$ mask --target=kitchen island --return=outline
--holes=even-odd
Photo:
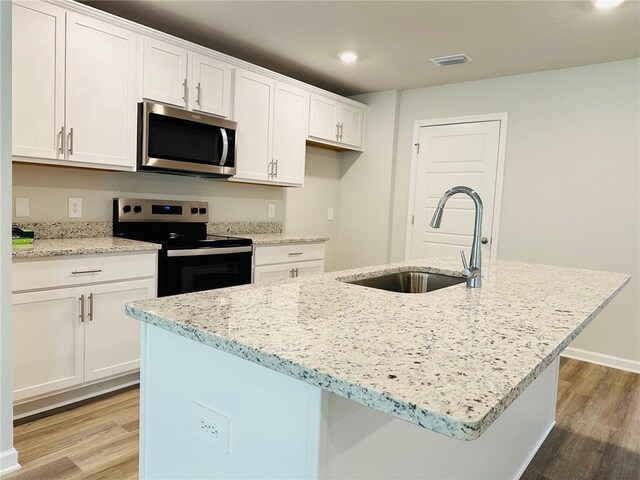
[[[140,478],[518,478],[554,424],[558,355],[629,281],[628,275],[492,260],[484,266],[482,289],[468,289],[464,283],[423,294],[394,293],[344,282],[391,272],[414,270],[459,275],[457,258],[440,258],[330,273],[259,286],[251,285],[136,302],[127,306],[127,313],[143,322],[142,361]]]

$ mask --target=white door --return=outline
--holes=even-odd
[[[254,267],[254,284],[262,284],[272,282],[283,281],[292,278],[292,264],[275,264],[277,265],[258,266]]]
[[[273,158],[276,163],[272,178],[275,182],[294,185],[302,185],[304,181],[304,172],[309,100],[309,94],[303,90],[283,83],[277,82],[275,86],[275,96],[273,122]]]
[[[309,136],[336,142],[338,141],[338,103],[331,99],[318,95],[312,94],[310,104]]]
[[[292,265],[295,270],[295,276],[298,277],[313,275],[323,273],[324,271],[324,262],[321,260],[317,261],[300,262]]]
[[[136,129],[136,106],[135,93],[136,73],[135,58],[137,35],[131,32],[105,23],[67,12],[66,99],[67,160],[109,166],[135,168]]]
[[[140,322],[126,315],[125,308],[126,303],[153,297],[155,289],[155,280],[151,279],[99,285],[91,287],[87,302],[87,315],[85,339],[85,382],[113,375],[137,370],[139,366],[140,350]]]
[[[191,94],[189,98],[190,109],[204,112],[224,117],[229,117],[230,113],[231,91],[231,75],[232,69],[230,65],[212,58],[197,54],[193,54],[190,58],[193,66],[191,80]]]
[[[14,401],[69,387],[83,382],[84,323],[82,315],[82,295],[87,291],[80,288],[66,288],[39,292],[12,294],[13,329]]]
[[[482,249],[483,258],[489,258],[491,233],[493,226],[500,131],[501,121],[487,121],[423,127],[419,130],[419,150],[414,178],[415,192],[413,207],[414,224],[411,233],[410,251],[406,259],[415,259],[458,254],[459,250],[464,249],[468,260],[473,236],[474,218],[475,209],[472,200],[464,194],[457,194],[449,200],[444,210],[440,229],[432,229],[429,224],[439,200],[450,187],[461,185],[474,189],[481,197],[484,209],[482,233],[489,241]]]
[[[274,81],[264,76],[248,71],[237,69],[235,73],[234,106],[234,119],[238,124],[236,135],[237,148],[236,169],[236,178],[241,179],[267,181],[269,164],[272,160],[271,143],[271,128],[272,122]]]
[[[58,7],[40,2],[14,3],[12,14],[13,55],[12,68],[13,121],[12,125],[13,143],[13,155],[60,160],[64,159],[63,145],[65,140],[62,131],[64,123],[64,78],[65,12]]]
[[[161,102],[186,108],[188,95],[187,88],[188,51],[171,44],[148,38],[144,38],[143,55],[143,97],[147,99]]]
[[[339,132],[340,136],[339,142],[342,143],[358,147],[362,147],[363,139],[363,116],[364,112],[362,110],[346,105],[340,105],[338,120],[340,124]]]

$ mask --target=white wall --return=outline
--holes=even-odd
[[[390,242],[392,191],[394,170],[393,166],[396,135],[396,118],[399,96],[398,91],[392,90],[356,96],[352,98],[368,105],[363,153],[346,152],[342,153],[342,176],[340,186],[340,252],[339,259],[341,268],[351,268],[374,265],[388,262]]]
[[[403,91],[400,100],[393,223],[392,259],[403,259],[406,212],[413,123],[417,120],[501,112],[509,113],[505,177],[499,258],[630,273],[633,277],[631,283],[571,346],[631,361],[640,366],[640,153],[640,59],[630,60],[443,86]]]
[[[339,224],[341,157],[339,153],[333,151],[316,148],[308,147],[306,156],[305,179],[305,184],[303,188],[285,188],[285,196],[284,229],[286,234],[317,235],[329,237],[325,250],[325,270],[330,271],[340,269],[339,258],[339,243],[338,232]],[[327,208],[334,208],[334,221],[329,221],[327,217]]]
[[[163,198],[206,201],[210,202],[211,221],[284,221],[284,189],[278,187],[242,184],[201,178],[149,173],[133,173],[58,167],[29,164],[14,164],[13,181],[14,197],[26,197],[30,199],[30,218],[13,218],[17,221],[74,221],[68,217],[68,197],[79,197],[83,199],[83,217],[80,221],[112,221],[112,198],[119,197]],[[276,204],[276,218],[267,218],[268,203]]]
[[[11,249],[9,232],[11,220],[11,67],[11,2],[2,1],[0,5],[0,475],[17,467],[17,456],[13,447],[13,429],[12,412],[13,408],[12,381],[12,338],[10,297],[11,287]]]

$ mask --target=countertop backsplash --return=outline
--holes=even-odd
[[[34,223],[15,223],[19,228],[33,230],[35,235],[35,239],[59,239],[82,238],[109,237],[113,235],[112,222],[36,222]],[[207,232],[212,235],[221,234],[277,234],[282,232],[282,224],[278,222],[210,222],[207,226]]]

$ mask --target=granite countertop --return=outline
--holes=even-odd
[[[291,235],[279,233],[259,233],[255,234],[239,233],[237,234],[231,233],[228,235],[243,238],[248,238],[252,240],[254,246],[273,245],[298,244],[307,243],[322,243],[328,241],[329,237],[317,236],[311,236]]]
[[[76,238],[54,239],[37,239],[30,245],[16,245],[12,246],[12,259],[74,255],[115,253],[150,250],[157,250],[161,248],[161,245],[157,244],[113,237],[98,237],[96,238]]]
[[[504,261],[485,262],[482,289],[468,289],[464,283],[425,294],[401,294],[344,283],[337,278],[355,279],[378,274],[411,269],[459,275],[459,257],[446,257],[302,277],[275,284],[250,285],[135,302],[125,307],[130,316],[256,363],[447,436],[467,440],[476,439],[559,354],[630,280],[628,275]]]

